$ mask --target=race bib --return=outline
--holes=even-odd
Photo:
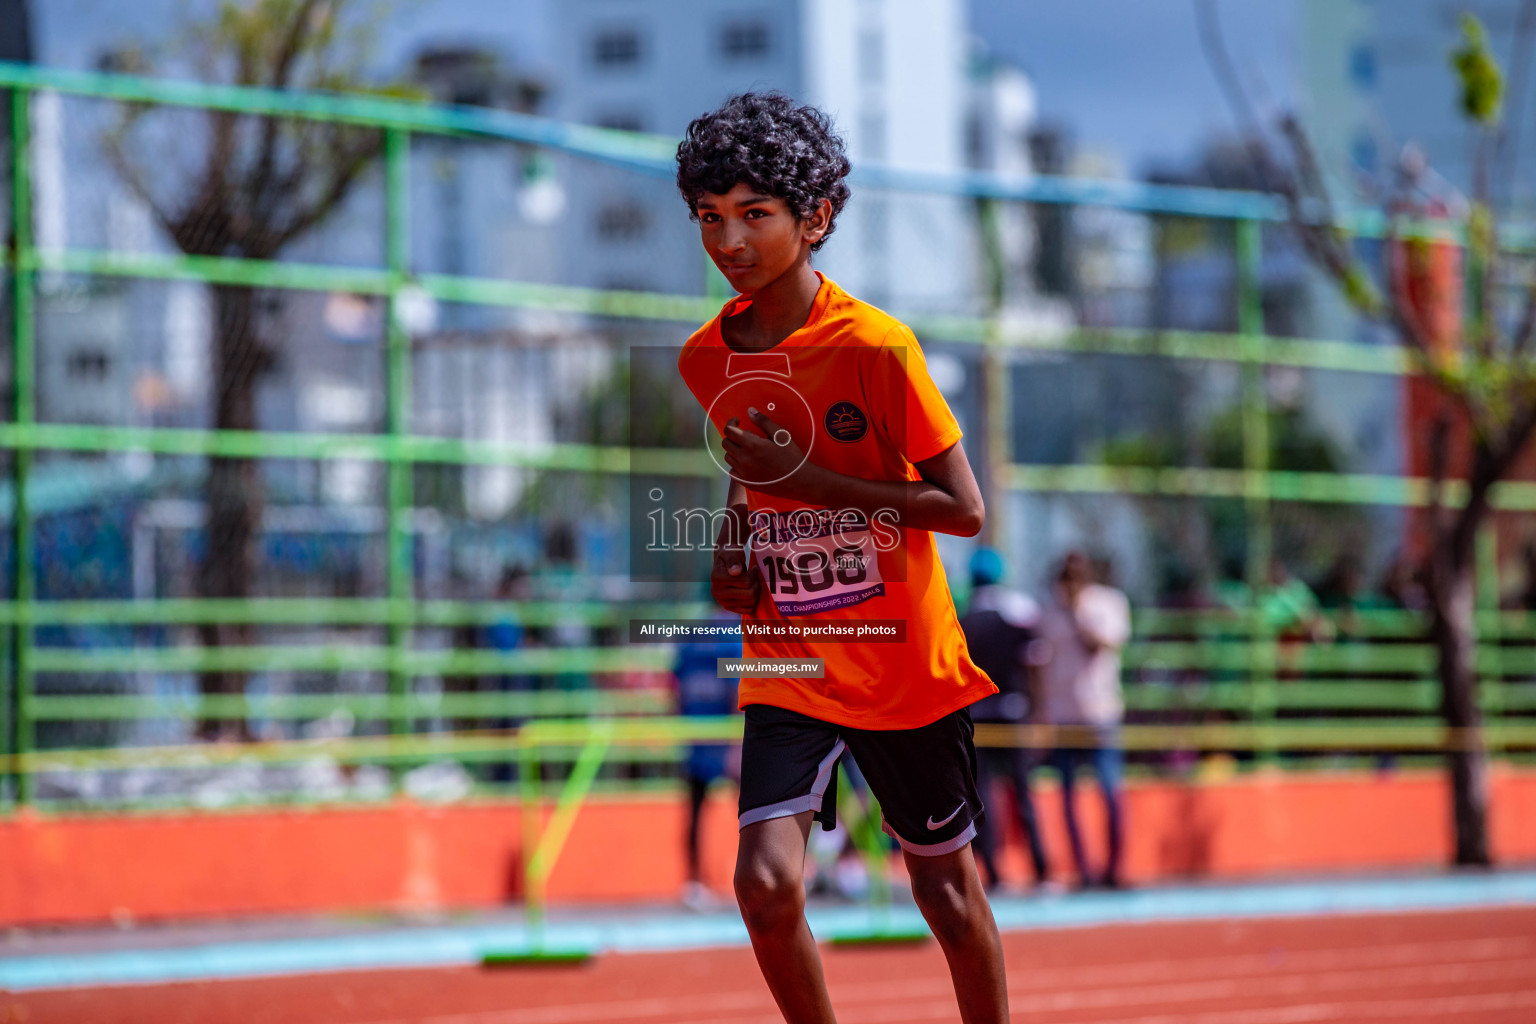
[[[876,551],[867,519],[857,512],[806,509],[788,513],[760,509],[751,516],[753,551],[766,588],[781,616],[804,615],[852,606],[885,593]]]

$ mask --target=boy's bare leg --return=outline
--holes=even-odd
[[[1004,964],[999,932],[984,893],[969,844],[953,853],[930,857],[905,853],[905,860],[913,885],[913,894],[925,918],[939,942],[947,960],[964,1024],[1006,1024],[1009,1018]]]
[[[808,811],[796,815],[749,824],[741,830],[735,879],[735,891],[761,972],[788,1024],[835,1024],[817,947],[806,921],[803,878],[804,858],[814,812]]]

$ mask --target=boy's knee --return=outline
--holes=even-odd
[[[793,920],[803,915],[805,898],[802,879],[778,865],[760,863],[739,863],[734,878],[734,888],[746,925],[753,930],[769,930],[787,920]]]
[[[962,941],[982,927],[988,911],[979,884],[969,886],[965,879],[946,874],[913,873],[913,895],[930,926],[942,942]]]

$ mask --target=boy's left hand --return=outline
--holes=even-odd
[[[737,416],[728,420],[723,431],[724,455],[733,475],[745,485],[753,490],[776,497],[814,501],[805,491],[805,471],[809,466],[804,453],[793,440],[790,433],[754,407],[748,407],[748,416],[762,434],[743,428]],[[751,481],[768,481],[760,484]]]

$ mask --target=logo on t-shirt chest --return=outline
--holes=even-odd
[[[868,430],[868,418],[862,409],[852,402],[840,401],[832,404],[824,413],[824,426],[827,432],[834,440],[848,443],[857,442],[865,436]]]

